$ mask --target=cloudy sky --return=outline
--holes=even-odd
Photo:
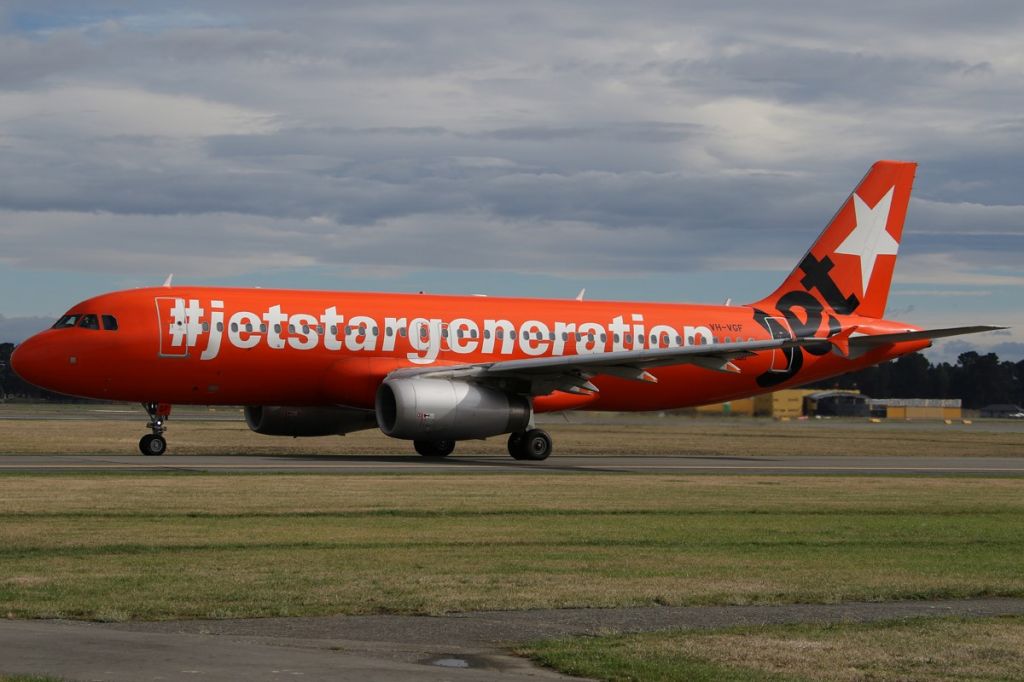
[[[966,348],[993,349],[1009,360],[1024,356],[1024,2],[843,2],[467,2],[93,1],[3,0],[0,17],[0,339],[17,341],[83,298],[112,289],[158,284],[172,271],[178,283],[571,297],[584,285],[590,297],[709,302],[756,300],[782,280],[872,162],[881,158],[912,159],[921,163],[889,306],[889,316],[919,324],[1003,323],[1013,331],[940,344],[932,358],[949,357]]]

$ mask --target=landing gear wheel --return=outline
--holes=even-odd
[[[510,434],[508,445],[510,454],[517,460],[525,460],[540,461],[549,457],[553,449],[552,439],[544,430],[534,429],[524,432]]]
[[[146,456],[159,456],[164,454],[167,448],[167,443],[162,434],[166,431],[165,421],[169,417],[171,409],[170,404],[155,403],[142,403],[150,419],[147,428],[151,429],[152,433],[141,438],[139,448],[142,454]]]
[[[520,454],[523,448],[523,442],[525,439],[526,432],[514,432],[509,435],[508,442],[508,451],[511,456],[516,459],[521,459]]]
[[[425,457],[444,457],[449,455],[454,451],[456,443],[454,440],[428,441],[419,441],[414,441],[414,447],[417,453]]]
[[[141,438],[139,444],[139,448],[142,454],[148,456],[160,456],[166,451],[167,445],[166,440],[160,435],[149,434]]]

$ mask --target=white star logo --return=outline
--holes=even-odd
[[[860,257],[862,280],[862,295],[866,293],[878,255],[897,255],[899,244],[886,229],[890,210],[894,187],[889,190],[873,207],[868,207],[861,197],[854,192],[853,196],[856,219],[856,227],[835,250],[835,252]]]

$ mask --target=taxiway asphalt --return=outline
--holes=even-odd
[[[282,679],[423,680],[492,680],[569,679],[508,654],[510,644],[545,638],[614,632],[639,632],[673,628],[715,628],[760,624],[864,622],[902,618],[936,616],[976,617],[1024,614],[1024,599],[978,599],[869,603],[583,609],[464,613],[433,617],[383,615],[109,624],[65,621],[0,621],[0,673],[31,673],[92,680],[278,680]]]
[[[816,475],[951,475],[1024,476],[1024,457],[947,457],[847,456],[818,457],[796,456],[756,456],[748,457],[679,455],[557,455],[540,462],[517,461],[505,456],[456,455],[443,459],[429,459],[398,455],[292,456],[179,456],[144,457],[140,455],[0,455],[0,472],[159,472],[163,471],[265,473],[559,473],[632,473]]]

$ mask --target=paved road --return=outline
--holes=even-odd
[[[626,608],[620,609],[579,609],[468,613],[437,617],[374,616],[260,619],[123,624],[106,624],[59,621],[0,621],[0,672],[55,675],[71,679],[104,680],[323,680],[491,680],[568,679],[535,667],[506,653],[509,643],[552,637],[610,632],[634,632],[673,628],[713,628],[756,624],[860,622],[921,616],[987,616],[1024,614],[1024,599],[985,599],[818,605]]]
[[[400,455],[294,456],[180,456],[144,457],[140,455],[0,455],[0,471],[124,471],[141,472],[164,471],[353,473],[423,472],[468,473],[492,472],[497,473],[592,472],[759,474],[878,474],[1024,476],[1024,457],[864,457],[860,456],[814,457],[785,456],[767,457],[690,456],[681,454],[660,456],[584,455],[555,456],[542,462],[518,462],[506,456],[454,456],[440,461]]]

